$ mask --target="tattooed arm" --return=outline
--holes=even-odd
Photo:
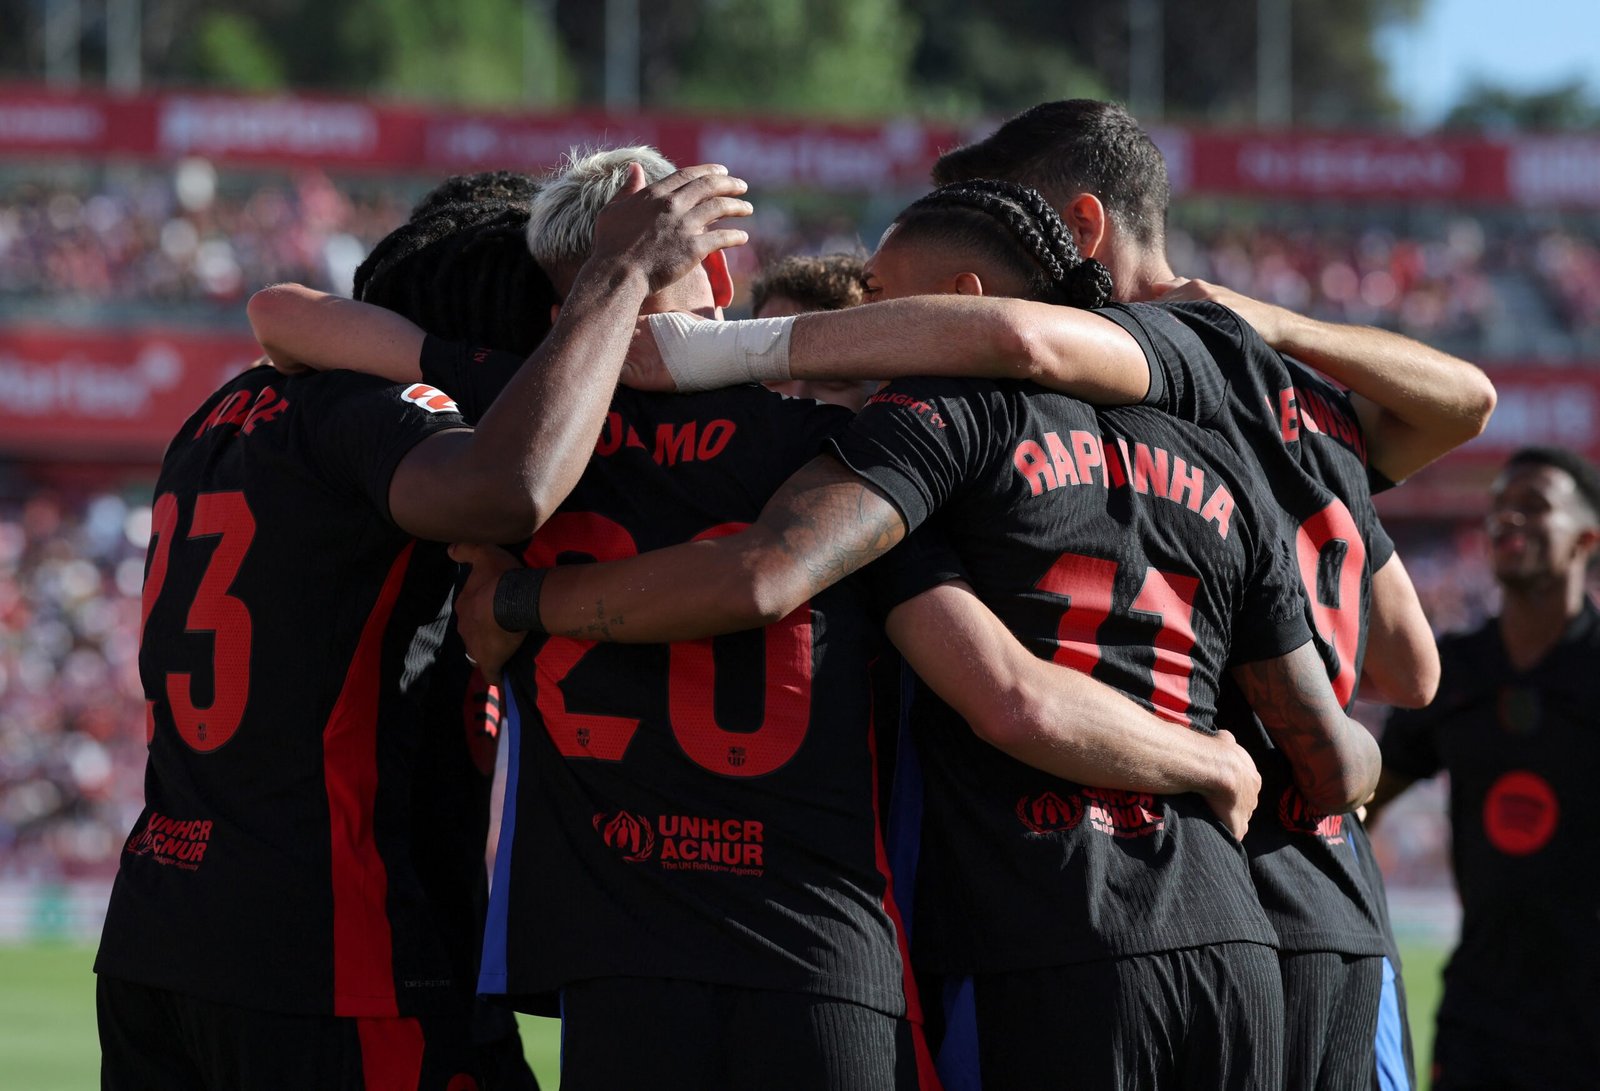
[[[1375,790],[1382,762],[1374,736],[1344,714],[1332,692],[1322,660],[1310,642],[1285,655],[1235,666],[1231,673],[1272,738],[1290,762],[1297,786],[1309,804],[1324,813],[1342,813],[1364,802]]]
[[[757,522],[743,532],[718,539],[681,544],[622,560],[590,565],[566,565],[547,571],[540,594],[538,615],[550,633],[584,639],[629,643],[650,643],[694,639],[767,625],[779,620],[817,594],[885,553],[903,538],[907,527],[893,504],[831,456],[820,456],[794,474],[767,504]],[[493,585],[470,584],[462,596],[463,632],[473,642],[469,629],[493,625]],[[522,579],[515,571],[486,578]]]

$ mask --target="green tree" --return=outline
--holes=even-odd
[[[408,98],[476,105],[494,105],[528,101],[551,103],[571,100],[575,82],[546,6],[518,0],[364,0],[359,4],[333,4],[302,0],[259,0],[241,9],[219,11],[202,0],[167,0],[147,25],[171,51],[154,73],[167,79],[256,90],[298,88],[381,93]]]
[[[1471,84],[1444,120],[1443,127],[1454,130],[1499,131],[1516,130],[1573,130],[1600,126],[1600,104],[1591,96],[1586,80],[1576,76],[1544,89],[1527,92],[1518,91],[1478,79]]]
[[[1105,97],[1112,92],[1100,74],[1092,70],[1068,44],[1047,37],[1013,33],[988,10],[979,10],[961,4],[937,13],[939,33],[925,35],[915,58],[916,99],[924,112],[963,119],[987,112],[1013,113],[1038,102],[1064,98]],[[932,27],[933,12],[923,14]]]
[[[1010,112],[1040,100],[1073,96],[1129,97],[1129,0],[835,0],[637,0],[643,106],[869,117],[905,111],[963,117]],[[225,7],[203,0],[147,0],[144,39],[150,82],[382,93],[472,104],[599,102],[604,88],[607,6],[604,0],[254,0]],[[1383,123],[1397,113],[1373,33],[1392,20],[1413,18],[1426,0],[1286,0],[1291,14],[1292,122],[1319,125]],[[1247,124],[1256,117],[1257,3],[1250,0],[1160,0],[1164,114],[1175,119]],[[14,12],[0,3],[0,64],[43,65],[37,4]],[[1486,100],[1475,107],[1480,114],[1501,109]],[[84,72],[95,71],[90,48]]]
[[[679,63],[680,74],[670,104],[693,108],[753,110],[799,114],[875,117],[911,108],[909,70],[919,28],[897,0],[706,0],[696,31]]]
[[[913,66],[917,81],[930,90],[954,85],[978,88],[986,110],[1007,112],[1046,98],[1072,97],[1082,91],[1124,99],[1129,96],[1130,0],[989,0],[978,13],[962,0],[912,0],[911,7],[924,22],[925,33]],[[1299,123],[1360,124],[1389,120],[1397,111],[1387,87],[1387,73],[1374,45],[1374,32],[1391,20],[1414,18],[1424,0],[1290,0],[1293,120]],[[1255,117],[1258,4],[1250,0],[1166,0],[1160,5],[1164,113],[1169,117],[1248,124]],[[974,49],[971,38],[951,29],[985,20],[1000,31],[1007,46],[999,64]],[[1026,57],[1062,57],[1060,69],[1029,79]],[[1024,59],[1022,66],[1009,66],[1008,55]]]

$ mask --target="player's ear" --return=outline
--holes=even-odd
[[[552,305],[550,311],[550,321],[553,328],[558,320],[561,308],[561,304],[557,303]]]
[[[976,273],[968,272],[961,272],[954,278],[953,289],[956,294],[971,296],[983,296],[985,292],[981,279]]]
[[[714,302],[717,308],[724,308],[731,304],[735,292],[728,265],[725,250],[716,250],[706,257],[702,263],[711,285]]]
[[[1588,554],[1591,560],[1600,548],[1600,528],[1592,524],[1579,531],[1577,542],[1578,549]]]
[[[1109,218],[1101,201],[1091,193],[1080,193],[1061,210],[1063,222],[1072,236],[1082,257],[1087,258],[1096,257],[1105,245]]]

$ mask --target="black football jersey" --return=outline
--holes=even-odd
[[[148,706],[147,802],[122,852],[96,968],[112,976],[251,1008],[349,1016],[413,1014],[458,1004],[442,939],[412,862],[412,779],[419,740],[419,680],[441,639],[452,568],[441,547],[416,543],[391,522],[387,498],[394,469],[417,442],[463,423],[451,399],[423,383],[400,386],[341,371],[290,379],[260,367],[231,380],[204,403],[172,441],[158,478],[144,592],[140,671]]]
[[[1151,404],[1220,432],[1263,476],[1277,509],[1279,530],[1301,576],[1313,635],[1337,698],[1347,709],[1353,705],[1365,657],[1373,573],[1391,558],[1394,548],[1373,507],[1367,476],[1365,439],[1347,395],[1321,376],[1272,349],[1232,311],[1211,303],[1117,305],[1101,312],[1136,336],[1152,365]],[[1223,719],[1256,758],[1264,783],[1245,843],[1262,902],[1286,950],[1329,950],[1362,955],[1386,954],[1387,915],[1381,887],[1373,885],[1370,843],[1353,814],[1323,815],[1309,806],[1296,787],[1287,761],[1258,728],[1242,695],[1231,684],[1226,690]]]
[[[1282,655],[1308,640],[1299,590],[1271,529],[1271,511],[1238,456],[1223,441],[1160,411],[1139,407],[1100,411],[1029,384],[919,379],[895,382],[875,396],[834,446],[836,455],[895,502],[911,529],[931,520],[948,536],[980,597],[1035,654],[1090,673],[1177,724],[1211,732],[1221,680],[1229,665]],[[913,935],[918,967],[940,973],[995,972],[1228,941],[1273,942],[1240,848],[1198,795],[1163,797],[1070,783],[1017,762],[980,740],[953,711],[922,689],[912,705],[924,794]]]
[[[556,636],[530,639],[507,668],[509,780],[494,871],[480,990],[528,1010],[571,981],[607,976],[648,976],[808,993],[851,1001],[891,1014],[908,1012],[908,989],[876,810],[870,665],[880,642],[866,583],[908,596],[957,574],[901,557],[909,541],[863,575],[837,584],[767,629],[672,645],[599,644]],[[528,547],[528,560],[536,566],[614,559],[686,541],[730,534],[755,521],[769,497],[850,416],[843,410],[744,387],[683,397],[618,391],[589,467],[575,490]],[[925,576],[897,577],[882,568],[910,563]]]
[[[1385,768],[1410,779],[1448,772],[1452,863],[1463,912],[1460,942],[1445,970],[1439,1018],[1480,1039],[1491,1056],[1499,1052],[1488,1043],[1505,1042],[1539,1052],[1548,1071],[1565,1070],[1565,1079],[1551,1086],[1588,1086],[1600,1068],[1600,1011],[1593,999],[1600,982],[1600,946],[1594,935],[1600,915],[1600,882],[1594,862],[1600,847],[1600,812],[1592,803],[1600,767],[1600,671],[1600,614],[1587,602],[1549,654],[1526,672],[1508,661],[1498,620],[1440,641],[1441,677],[1438,695],[1425,710],[1395,710],[1381,739]]]
[[[489,840],[491,798],[503,710],[498,684],[489,682],[468,659],[453,617],[447,617],[442,646],[425,680],[422,733],[412,793],[413,859],[422,885],[446,943],[453,978],[465,1001],[474,998],[487,902],[486,856]]]

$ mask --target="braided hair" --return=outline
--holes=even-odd
[[[933,238],[953,248],[982,253],[1026,278],[1025,298],[1092,309],[1108,302],[1114,287],[1109,272],[1099,261],[1083,258],[1056,211],[1036,190],[1018,183],[993,179],[976,179],[943,186],[909,205],[895,220],[897,238],[915,235]]]
[[[353,297],[397,312],[438,337],[473,342],[509,352],[531,353],[550,331],[550,309],[561,301],[548,277],[528,251],[524,233],[529,215],[526,199],[477,200],[444,204],[402,225],[379,242],[355,273]]]
[[[530,203],[540,188],[537,180],[530,175],[508,170],[497,170],[450,176],[422,197],[410,214],[410,220],[422,219],[449,205],[486,201],[509,201]]]

